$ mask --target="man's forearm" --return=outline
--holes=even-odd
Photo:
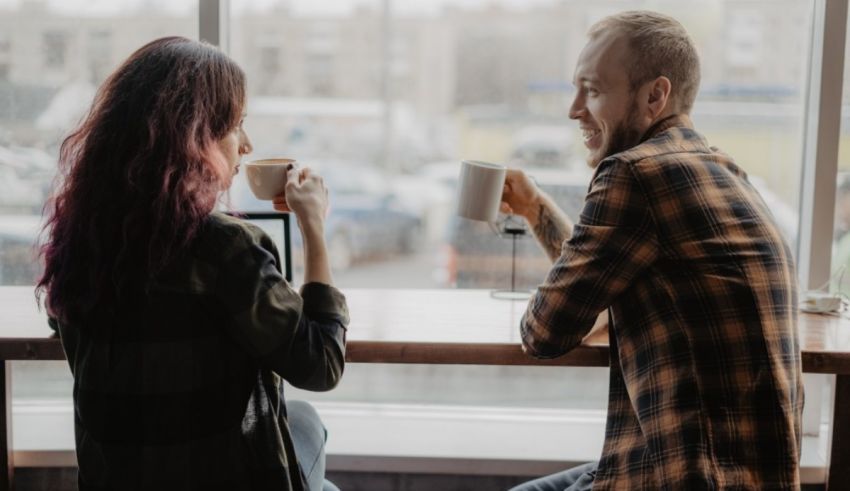
[[[526,218],[536,237],[549,257],[554,262],[560,255],[563,242],[572,235],[573,224],[564,212],[560,210],[551,198],[544,195],[537,201],[536,212],[532,211]]]

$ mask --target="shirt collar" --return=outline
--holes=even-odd
[[[612,156],[618,160],[635,161],[645,158],[667,153],[684,152],[708,153],[713,151],[703,137],[693,129],[693,124],[689,116],[685,114],[675,114],[658,121],[646,131],[639,144],[629,149]]]
[[[671,128],[686,128],[692,130],[694,129],[693,123],[687,114],[673,114],[658,121],[646,131],[640,142],[644,142]]]

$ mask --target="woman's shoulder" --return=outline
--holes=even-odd
[[[206,228],[210,233],[219,234],[230,237],[238,237],[243,235],[256,236],[260,236],[265,234],[261,228],[237,216],[233,216],[222,212],[212,212],[207,219]]]
[[[199,240],[202,246],[206,245],[221,250],[222,247],[230,249],[235,248],[244,248],[259,245],[266,247],[273,242],[261,228],[242,219],[219,212],[213,212],[208,217],[200,233]]]
[[[222,282],[240,284],[240,278],[247,276],[255,265],[268,262],[270,257],[276,261],[279,256],[273,241],[258,227],[244,220],[221,213],[215,212],[207,216],[193,240],[189,250],[157,276],[154,287],[171,291],[188,291],[196,293],[208,292]]]

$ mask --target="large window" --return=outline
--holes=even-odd
[[[230,14],[230,53],[246,70],[249,86],[247,129],[255,150],[251,158],[289,156],[321,171],[331,189],[331,213],[326,229],[337,283],[344,288],[509,288],[512,239],[496,225],[467,221],[453,215],[459,161],[465,158],[507,163],[525,168],[575,218],[580,211],[591,173],[577,125],[566,116],[573,96],[572,73],[590,24],[610,13],[633,8],[651,8],[677,17],[693,36],[703,60],[702,84],[692,119],[710,142],[735,157],[765,198],[788,241],[796,245],[808,67],[811,48],[813,2],[700,1],[694,2],[505,1],[423,2],[392,0],[381,2],[337,2],[319,7],[309,0],[294,0],[250,5],[233,2]],[[338,390],[322,395],[296,394],[317,400],[605,409],[608,371],[599,369],[542,370],[534,368],[377,366],[351,366]],[[531,289],[543,279],[550,263],[529,233],[519,239],[517,250],[517,286]],[[270,204],[255,200],[240,177],[231,192],[235,208],[267,210]]]
[[[341,288],[509,288],[512,255],[511,238],[502,232],[505,216],[496,225],[471,222],[454,216],[455,188],[461,158],[506,163],[526,169],[574,218],[579,213],[591,174],[577,124],[566,117],[573,96],[572,73],[590,25],[611,12],[637,8],[655,9],[679,19],[693,36],[702,59],[702,83],[692,116],[697,128],[714,144],[735,158],[764,197],[792,248],[804,243],[798,230],[804,147],[812,141],[805,128],[813,34],[824,27],[813,22],[816,0],[527,0],[334,0],[233,0],[224,16],[228,51],[247,72],[249,86],[247,129],[255,150],[251,158],[289,156],[320,171],[331,189],[331,211],[326,230],[336,281]],[[216,2],[192,0],[127,0],[103,2],[28,0],[0,0],[0,285],[32,285],[40,272],[32,255],[61,140],[88,107],[96,87],[133,50],[156,37],[175,34],[198,38],[199,9]],[[550,408],[597,411],[604,416],[607,370],[581,369],[373,365],[350,367],[339,389],[324,395],[291,394],[320,401]],[[69,398],[71,384],[66,365],[27,363],[15,368],[17,399]],[[528,232],[516,246],[517,288],[531,289],[542,280],[550,263]],[[253,199],[242,176],[237,177],[228,202],[241,211],[268,211],[271,204]],[[850,229],[850,200],[838,185],[838,229]],[[842,145],[840,181],[850,188],[850,152]],[[295,283],[300,282],[300,239],[294,226]]]
[[[287,155],[322,171],[331,187],[333,208],[327,231],[338,282],[342,287],[435,288],[503,288],[509,284],[511,242],[497,227],[453,217],[455,185],[460,158],[508,163],[526,168],[573,216],[578,213],[590,174],[576,124],[566,117],[573,92],[571,75],[589,25],[606,14],[626,8],[654,8],[678,17],[693,35],[703,59],[703,80],[692,118],[710,141],[736,158],[762,192],[789,241],[797,242],[804,106],[813,3],[733,1],[667,2],[415,2],[402,0],[321,4],[305,1],[231,2],[229,50],[249,74],[249,117],[246,124],[255,146],[254,157]],[[4,245],[0,265],[0,284],[29,284],[37,274],[37,263],[27,260],[53,173],[59,141],[85,111],[96,86],[131,50],[162,34],[196,35],[197,1],[154,3],[129,0],[77,8],[65,2],[3,0],[0,38],[0,240]],[[529,233],[519,240],[517,258],[520,287],[534,288],[549,264]],[[235,208],[268,209],[268,204],[253,200],[240,177],[232,191]]]
[[[230,52],[247,70],[250,90],[248,128],[257,157],[289,156],[319,169],[331,185],[332,209],[327,232],[338,282],[344,287],[430,288],[507,288],[510,284],[511,238],[496,227],[453,217],[455,185],[461,158],[508,163],[526,168],[574,217],[580,211],[590,174],[576,124],[566,117],[573,94],[572,73],[589,25],[606,14],[627,8],[653,8],[677,17],[692,33],[702,57],[704,76],[692,119],[710,142],[735,157],[764,196],[789,241],[796,244],[806,88],[813,2],[700,1],[698,9],[688,2],[450,2],[337,2],[323,8],[307,0],[232,6]],[[518,285],[532,289],[544,276],[549,263],[529,233],[517,245]],[[269,208],[253,199],[240,179],[232,191],[235,207]]]

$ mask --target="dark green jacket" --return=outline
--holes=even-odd
[[[300,490],[306,488],[296,461],[283,403],[281,377],[296,387],[320,391],[332,389],[342,377],[348,312],[343,294],[326,284],[310,283],[297,294],[281,276],[279,254],[271,239],[257,227],[215,212],[210,216],[187,255],[158,277],[147,296],[117,316],[87,319],[76,326],[49,321],[60,334],[74,378],[75,421],[80,490]]]

